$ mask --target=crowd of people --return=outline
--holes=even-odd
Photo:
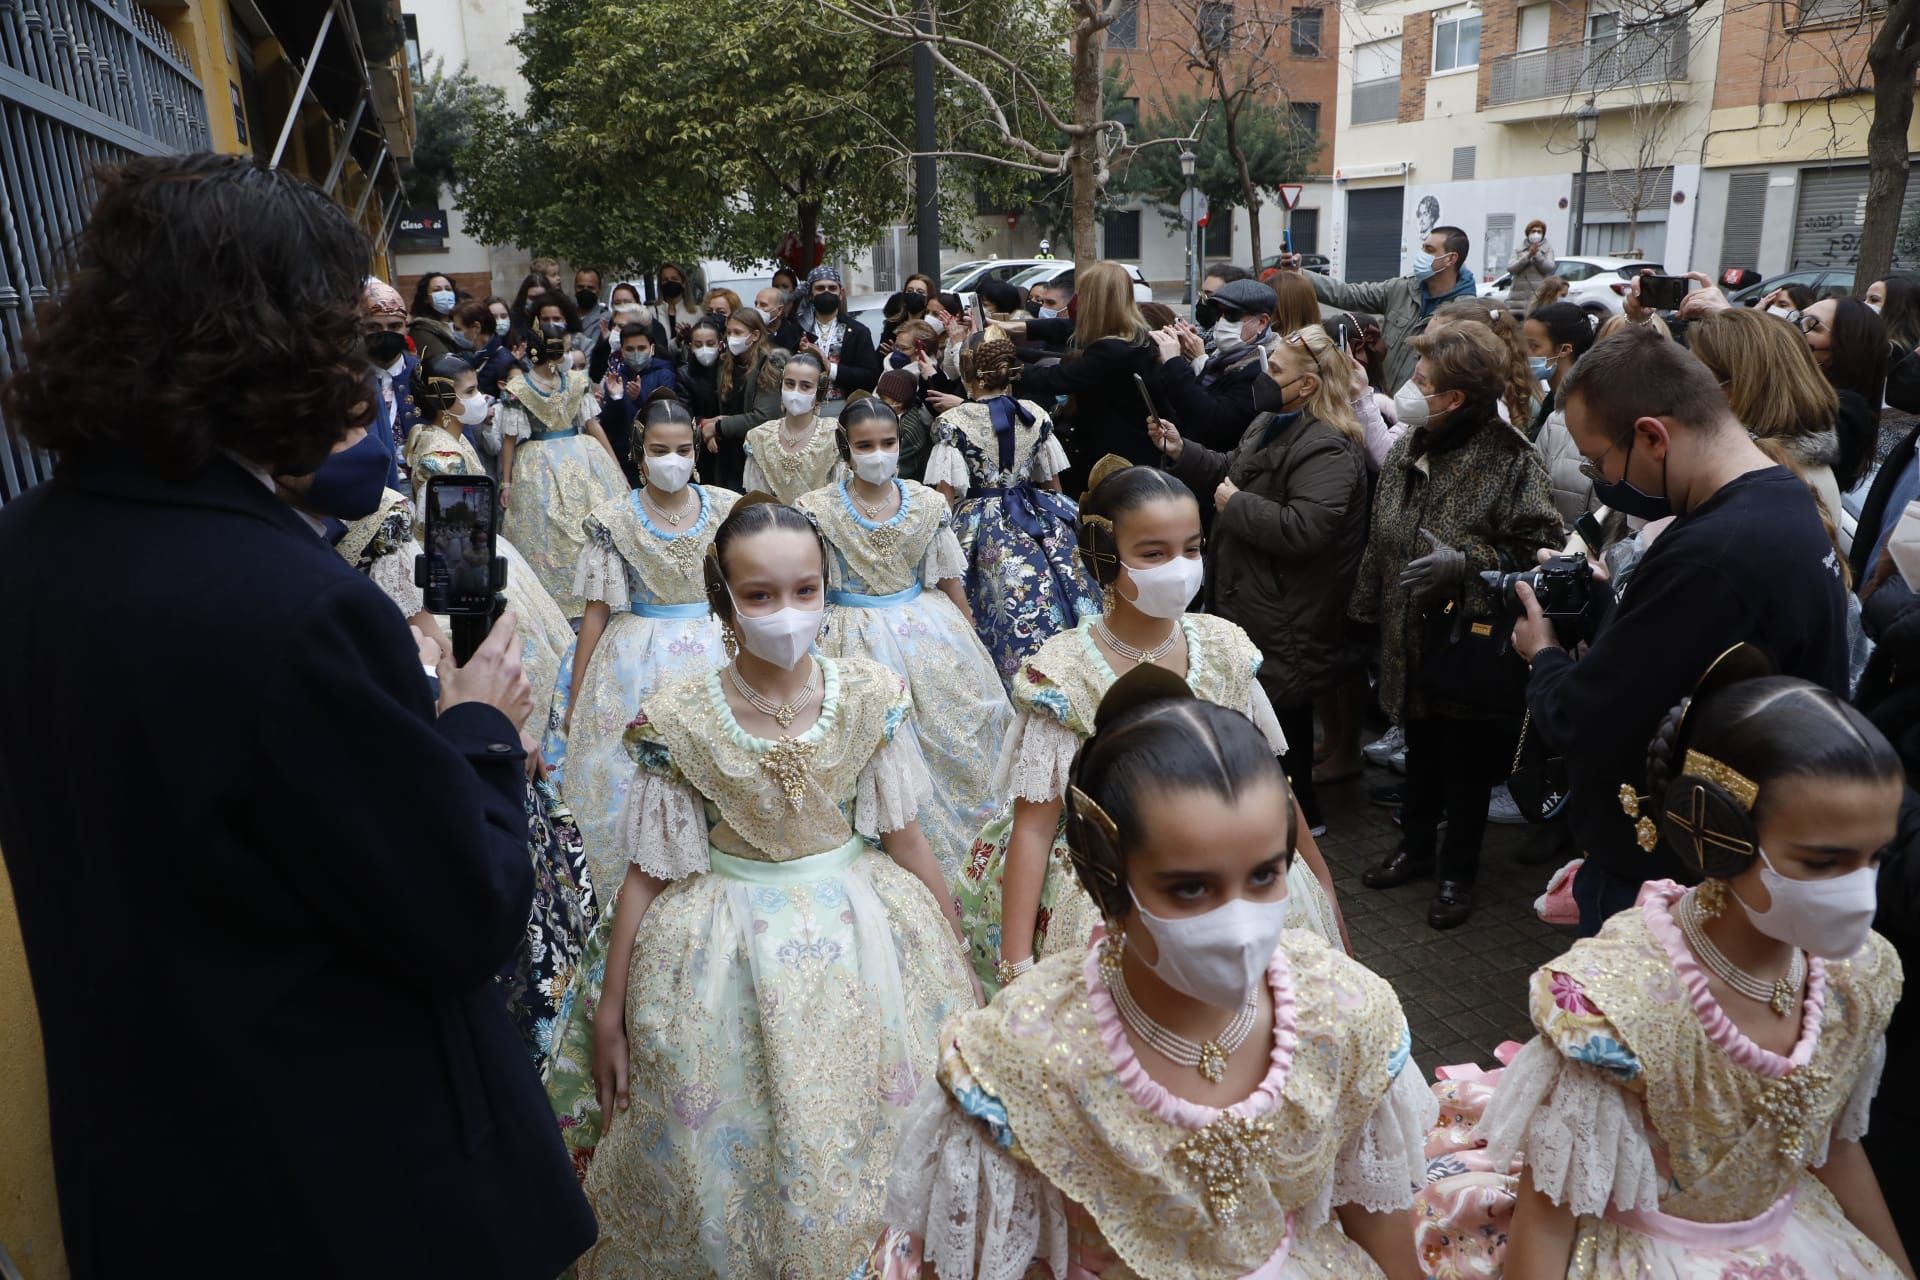
[[[1191,318],[1135,300],[1124,268],[1102,261],[1029,295],[998,282],[965,299],[911,276],[869,332],[831,265],[777,276],[749,302],[670,263],[628,283],[538,260],[513,299],[468,297],[439,273],[402,294],[364,273],[365,241],[320,192],[233,157],[193,156],[115,168],[5,398],[12,423],[61,460],[55,479],[0,511],[0,593],[27,606],[6,638],[0,825],[45,1032],[61,1213],[74,1275],[93,1278],[230,1255],[291,1275],[914,1277],[1914,1277],[1897,1205],[1920,1185],[1902,968],[1920,934],[1920,429],[1920,289],[1896,277],[1851,296],[1734,306],[1707,280],[1666,316],[1631,291],[1611,332],[1556,295],[1543,225],[1515,255],[1515,303],[1479,298],[1464,230],[1433,227],[1405,278],[1371,283],[1212,264]],[[1362,876],[1364,894],[1431,880],[1430,926],[1467,924],[1495,791],[1535,825],[1543,914],[1579,934],[1530,984],[1531,1041],[1429,1084],[1394,988],[1356,959],[1319,837],[1367,758],[1396,765],[1397,848]],[[428,550],[504,594],[504,613],[463,663],[426,589]],[[437,477],[469,479],[459,520],[425,532]],[[128,621],[158,623],[128,662]]]

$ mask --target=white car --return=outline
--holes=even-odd
[[[1047,265],[1054,260],[1030,258],[995,259],[964,261],[944,270],[940,279],[940,291],[965,294],[976,292],[981,283],[989,280],[1008,281],[1037,266]]]
[[[1013,278],[1010,282],[1026,290],[1041,284],[1057,285],[1070,291],[1074,288],[1075,269],[1072,260],[1055,260],[1042,263]],[[1144,303],[1153,301],[1152,290],[1137,266],[1121,263],[1131,280],[1135,303]]]
[[[1570,283],[1566,300],[1591,312],[1607,315],[1623,312],[1623,301],[1632,277],[1647,269],[1664,274],[1663,263],[1617,257],[1560,256],[1554,272]],[[1479,296],[1507,302],[1512,276],[1504,274],[1494,282],[1480,284]]]

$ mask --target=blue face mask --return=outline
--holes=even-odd
[[[379,508],[392,462],[378,436],[370,432],[364,438],[349,448],[330,454],[314,472],[306,497],[306,504],[317,512],[349,521],[356,520],[371,514]]]
[[[1037,318],[1049,320],[1058,318],[1059,314],[1057,309],[1043,306],[1038,309],[1037,314]]]
[[[1557,362],[1554,357],[1529,356],[1528,360],[1530,375],[1535,381],[1545,381],[1550,378],[1555,369]]]
[[[1621,480],[1616,482],[1592,481],[1595,496],[1608,507],[1625,515],[1647,521],[1659,520],[1674,514],[1667,496],[1649,494],[1632,484],[1626,477],[1625,465],[1630,463],[1633,444],[1629,441]]]
[[[1423,250],[1414,255],[1412,270],[1414,277],[1418,280],[1423,282],[1433,276],[1435,257]]]

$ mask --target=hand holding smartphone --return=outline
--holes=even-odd
[[[429,611],[451,615],[456,662],[464,664],[483,643],[494,619],[504,610],[505,561],[498,557],[497,534],[499,504],[495,481],[489,476],[430,476],[424,493],[426,551],[415,573]]]

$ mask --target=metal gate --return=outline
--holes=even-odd
[[[1869,170],[1866,165],[1800,170],[1798,198],[1791,245],[1791,267],[1845,267],[1857,264],[1864,223]],[[1920,208],[1920,182],[1910,180],[1900,216],[1903,226]],[[1904,269],[1915,264],[1896,247],[1893,266]]]
[[[206,148],[208,135],[204,98],[186,57],[156,20],[132,0],[0,0],[0,383],[7,379],[23,360],[22,340],[91,208],[91,170],[141,154],[174,154]],[[0,505],[49,476],[52,459],[16,440],[0,416]]]
[[[1757,270],[1764,219],[1764,207],[1770,176],[1765,172],[1733,174],[1729,176],[1727,202],[1718,270],[1723,271],[1737,268]]]
[[[1346,250],[1343,279],[1351,283],[1389,279],[1400,275],[1401,237],[1405,188],[1350,190],[1347,195]]]

